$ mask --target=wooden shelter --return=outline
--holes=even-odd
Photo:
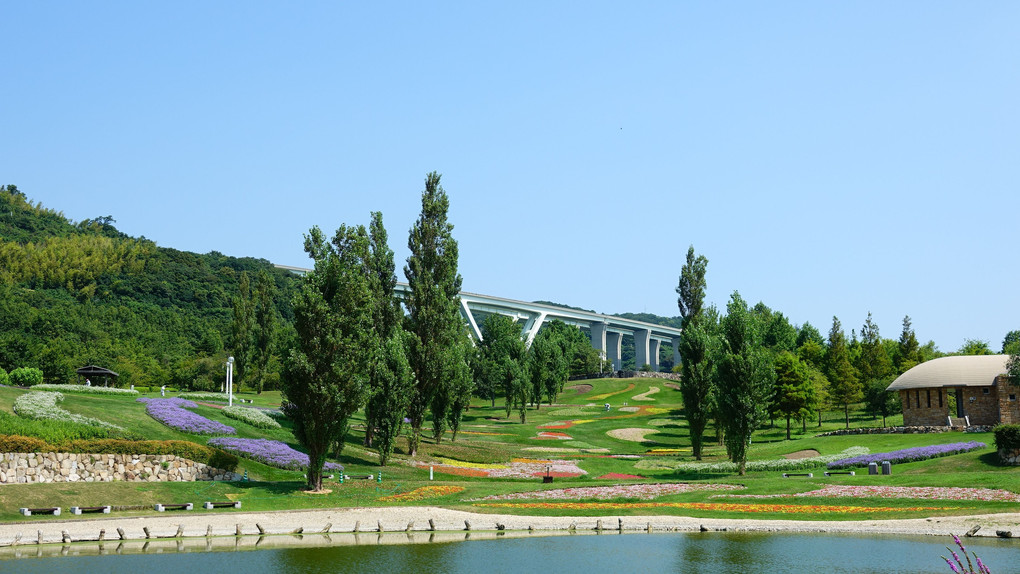
[[[111,378],[116,379],[119,375],[115,372],[111,370],[93,365],[89,365],[76,370],[79,384],[80,384],[83,377],[90,381],[93,379],[99,380],[101,377],[104,382],[104,386],[109,386],[109,382]]]

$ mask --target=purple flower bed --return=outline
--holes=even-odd
[[[293,449],[284,443],[276,440],[264,439],[225,438],[215,438],[208,441],[209,445],[242,455],[264,463],[271,466],[288,469],[306,469],[310,461],[308,455]],[[326,462],[324,466],[325,470],[342,472],[344,467],[337,463]]]
[[[985,443],[971,441],[965,442],[917,447],[885,453],[876,453],[838,460],[828,463],[827,468],[832,469],[837,469],[855,467],[866,467],[872,462],[880,463],[887,460],[893,463],[911,462],[955,454],[959,454],[986,447]]]
[[[177,398],[139,398],[135,400],[146,404],[146,411],[150,416],[166,425],[181,431],[199,434],[235,434],[235,429],[218,421],[214,421],[184,409],[191,408],[197,408],[197,404],[189,400]]]

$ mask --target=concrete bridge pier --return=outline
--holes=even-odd
[[[606,332],[607,349],[606,347],[607,357],[612,363],[614,370],[622,370],[622,334],[618,332]]]

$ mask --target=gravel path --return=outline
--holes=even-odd
[[[75,541],[95,541],[103,529],[107,541],[118,541],[118,528],[122,529],[126,540],[146,539],[145,527],[151,538],[174,538],[182,528],[182,537],[235,536],[238,530],[244,535],[264,534],[290,534],[301,528],[306,535],[322,532],[328,526],[331,533],[350,533],[357,527],[361,533],[377,533],[380,523],[385,532],[405,532],[411,523],[411,531],[428,531],[432,520],[437,531],[466,531],[465,521],[470,522],[472,531],[495,531],[498,523],[510,531],[565,531],[573,524],[578,531],[592,531],[600,519],[606,530],[617,530],[619,517],[612,515],[597,517],[545,517],[474,513],[435,507],[394,507],[284,511],[256,513],[194,510],[189,512],[177,511],[160,516],[91,518],[57,521],[36,521],[30,518],[18,522],[0,524],[0,546],[10,546],[20,533],[20,546],[35,544],[40,534],[44,543],[61,543],[64,531]],[[689,531],[710,530],[784,532],[825,532],[836,533],[961,535],[975,526],[981,526],[978,536],[995,536],[998,529],[1020,535],[1020,513],[914,519],[835,521],[759,520],[696,518],[677,516],[622,516],[625,531],[645,531],[650,527],[656,531]]]

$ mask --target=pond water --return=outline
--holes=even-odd
[[[950,537],[856,536],[820,534],[758,533],[659,533],[530,535],[526,533],[435,533],[408,534],[307,536],[198,540],[157,540],[150,543],[80,544],[65,546],[25,546],[0,552],[0,571],[15,571],[21,574],[64,572],[159,572],[324,573],[329,572],[498,573],[502,572],[567,573],[631,572],[766,573],[817,572],[832,573],[951,573],[939,555],[950,555],[944,546],[953,544]],[[996,574],[1020,572],[1020,546],[1017,541],[993,539],[965,539],[968,549],[975,550]]]

